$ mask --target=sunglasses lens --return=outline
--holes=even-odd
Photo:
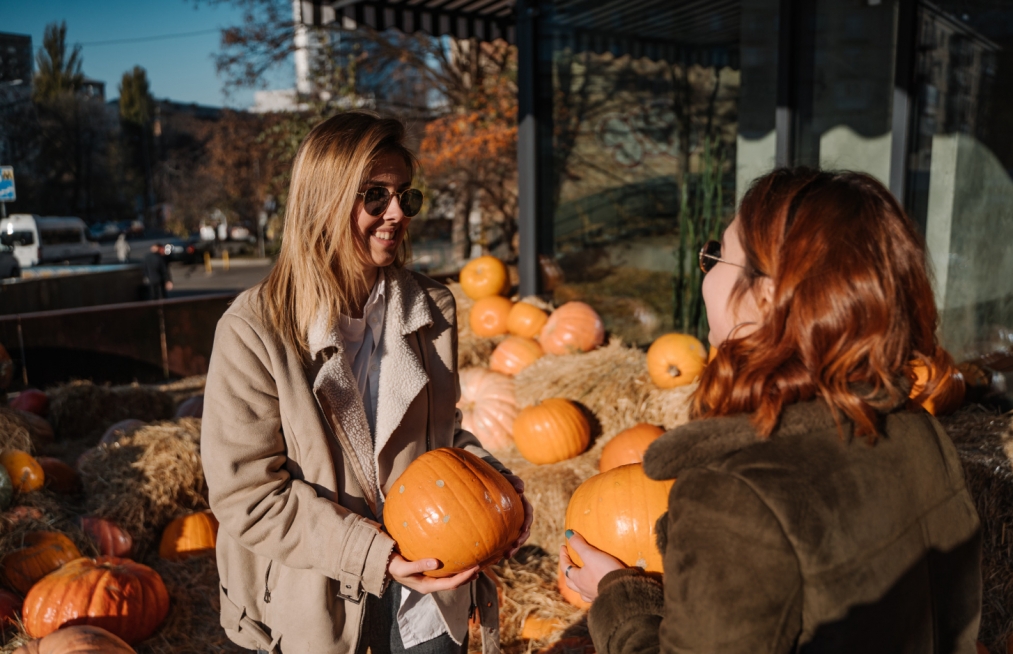
[[[372,216],[379,216],[385,212],[390,200],[390,193],[386,188],[380,187],[374,187],[367,190],[364,195],[364,207],[367,213]]]
[[[400,204],[403,214],[407,217],[412,217],[418,214],[422,207],[423,203],[423,195],[421,191],[417,189],[409,189],[402,194],[400,198]]]
[[[719,241],[712,240],[705,243],[700,252],[699,260],[702,271],[706,273],[713,269],[721,257],[721,245]]]

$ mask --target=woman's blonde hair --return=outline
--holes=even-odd
[[[363,257],[368,257],[368,244],[363,243],[352,223],[362,185],[379,157],[390,154],[402,156],[412,178],[417,168],[416,157],[404,146],[405,128],[401,122],[361,112],[347,112],[330,118],[314,127],[301,144],[293,165],[281,250],[276,265],[260,287],[259,292],[267,319],[284,341],[308,357],[308,334],[313,322],[322,318],[331,325],[340,313],[347,313],[354,298],[368,292],[363,267]],[[410,259],[410,247],[405,233],[393,265],[402,266]]]

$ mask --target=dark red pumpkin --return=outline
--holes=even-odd
[[[133,541],[130,535],[115,523],[109,520],[92,516],[84,516],[80,518],[81,529],[97,546],[103,556],[130,557],[132,552]]]
[[[16,409],[29,412],[44,417],[48,414],[49,397],[42,391],[35,389],[27,389],[18,395],[10,402],[10,406]]]
[[[74,468],[60,460],[53,457],[40,457],[36,459],[44,471],[45,487],[59,494],[76,494],[81,488],[81,479],[77,472]]]

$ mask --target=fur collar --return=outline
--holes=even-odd
[[[313,382],[313,392],[324,397],[334,413],[336,424],[331,428],[343,430],[351,443],[366,486],[363,491],[375,507],[380,501],[380,484],[377,478],[377,462],[379,454],[397,427],[414,398],[429,381],[428,375],[409,343],[409,336],[423,327],[433,325],[433,319],[426,294],[408,270],[388,268],[383,271],[386,283],[386,305],[378,388],[375,437],[370,432],[361,396],[345,354],[339,326],[316,323],[308,336],[311,358],[324,360]]]

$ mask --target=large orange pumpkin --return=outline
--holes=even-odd
[[[159,554],[163,559],[177,560],[208,553],[214,553],[219,523],[209,509],[176,518],[164,529],[159,548]]]
[[[557,588],[564,599],[570,604],[579,608],[584,609],[590,608],[591,603],[586,601],[575,591],[570,589],[566,584],[565,574],[563,570],[557,570]]]
[[[642,464],[630,464],[593,476],[580,485],[572,496],[567,509],[565,521],[566,529],[576,531],[589,543],[619,559],[629,566],[637,566],[649,571],[663,572],[662,556],[656,547],[655,523],[668,507],[668,496],[674,480],[658,481],[649,479],[644,473]],[[568,554],[575,565],[583,566],[578,553],[567,543]]]
[[[0,457],[0,463],[6,470],[10,478],[15,491],[21,493],[30,492],[38,489],[43,486],[45,479],[44,471],[37,461],[26,452],[19,450],[5,450]]]
[[[933,362],[927,365],[920,359],[914,359],[909,364],[910,372],[915,377],[909,396],[913,400],[918,401],[932,415],[945,415],[954,411],[962,405],[966,394],[966,386],[963,375],[959,369],[954,365],[952,359],[948,353],[944,353],[944,364],[938,368]],[[918,399],[926,389],[929,379],[936,380],[936,389],[927,397]]]
[[[513,304],[509,299],[499,296],[489,296],[476,301],[470,312],[469,323],[472,330],[477,336],[488,338],[505,334],[507,330],[507,320]]]
[[[586,418],[579,408],[568,400],[560,398],[550,398],[536,405],[527,407],[519,413],[514,423],[514,439],[516,447],[525,459],[536,464],[549,464],[573,458],[586,450],[590,441],[590,427]]]
[[[505,265],[497,258],[490,256],[483,256],[472,260],[463,267],[460,274],[460,284],[465,294],[470,298],[476,300],[486,297],[503,294],[509,287],[509,276]]]
[[[497,345],[490,358],[489,370],[511,376],[516,375],[543,355],[543,351],[539,343],[533,340],[516,336],[510,336]]]
[[[599,463],[599,471],[604,472],[623,465],[642,462],[644,453],[649,445],[664,433],[662,429],[654,425],[640,423],[632,427],[622,431],[604,446]]]
[[[555,310],[549,317],[542,329],[539,340],[546,353],[558,355],[590,351],[603,343],[605,334],[604,325],[599,315],[587,304],[577,301],[572,301],[564,304]]]
[[[37,581],[65,564],[83,556],[71,540],[61,532],[37,531],[27,533],[24,538],[24,547],[9,553],[2,561],[3,574],[7,583],[13,588],[23,594],[29,591]]]
[[[671,333],[660,337],[653,342],[647,352],[647,364],[649,375],[656,386],[663,389],[673,388],[689,384],[696,380],[703,371],[708,361],[708,352],[699,340],[687,334]]]
[[[151,568],[127,559],[102,556],[97,558],[80,558],[67,564],[38,582],[26,595],[23,612],[23,619],[26,630],[31,636],[38,638],[44,637],[66,625],[89,625],[100,626],[132,645],[152,635],[167,615],[169,608],[169,596],[161,577]]]
[[[83,516],[80,520],[82,530],[97,546],[101,554],[105,556],[130,557],[133,545],[132,537],[115,523],[109,520],[92,516]]]
[[[81,487],[81,479],[77,472],[74,468],[60,460],[53,457],[38,457],[37,461],[44,473],[45,486],[54,492],[61,494],[72,494],[78,492]]]
[[[427,452],[413,461],[391,487],[384,509],[384,521],[388,531],[397,543],[401,553],[409,561],[435,557],[443,566],[435,571],[425,571],[426,576],[447,577],[477,565],[484,567],[498,561],[517,539],[524,519],[524,512],[520,497],[503,475],[473,454],[457,448],[443,448]]]
[[[513,443],[512,434],[514,421],[519,410],[516,404],[513,379],[481,368],[468,368],[460,372],[461,398],[457,405],[462,412],[462,428],[473,433],[487,450],[493,451],[505,449]]]
[[[136,654],[135,650],[117,636],[99,627],[87,625],[65,627],[41,639],[32,641],[15,650],[14,654]]]
[[[548,315],[541,309],[527,302],[522,301],[514,304],[510,311],[507,321],[507,328],[510,334],[526,338],[534,338],[540,335],[541,331],[548,319]]]

